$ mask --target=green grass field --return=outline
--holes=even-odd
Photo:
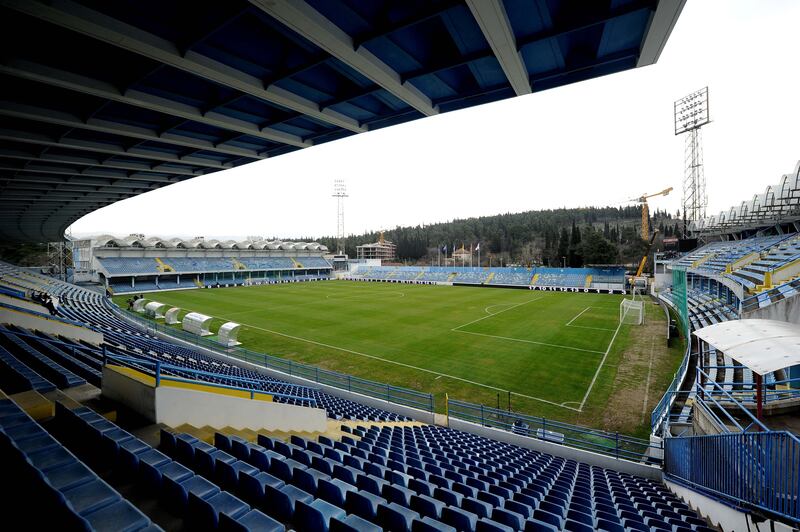
[[[147,296],[173,306],[214,316],[213,332],[226,320],[243,324],[239,339],[246,348],[375,380],[435,393],[438,410],[444,407],[444,394],[460,399],[507,408],[510,390],[513,410],[602,427],[601,419],[613,391],[621,355],[637,333],[644,333],[644,327],[618,326],[620,296],[538,291],[335,281],[221,289],[162,292]],[[649,388],[663,390],[671,376],[652,375],[652,361],[647,374]],[[664,319],[661,309],[648,307],[648,321]],[[116,296],[115,301],[124,308],[127,296]],[[673,369],[681,356],[675,356]],[[638,427],[625,431],[639,432]]]

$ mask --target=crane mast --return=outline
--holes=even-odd
[[[647,199],[657,196],[667,196],[674,188],[669,187],[657,193],[649,194],[644,194],[638,198],[631,199],[632,202],[639,202],[642,206],[642,215],[641,234],[642,240],[646,241],[650,238],[649,215],[649,206],[647,202]]]

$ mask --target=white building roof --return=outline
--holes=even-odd
[[[696,336],[727,355],[734,360],[761,375],[791,366],[800,364],[800,325],[775,320],[757,319],[744,319],[724,322],[705,327],[694,332]]]

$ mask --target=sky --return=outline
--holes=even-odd
[[[650,208],[675,212],[680,208],[685,138],[673,135],[673,101],[702,87],[709,86],[711,123],[703,128],[704,161],[710,216],[749,199],[793,170],[800,157],[800,40],[796,37],[800,0],[688,0],[657,64],[563,87],[431,117],[348,138],[186,181],[118,202],[81,218],[71,228],[72,235],[141,233],[159,236],[197,236],[233,238],[254,235],[289,238],[330,236],[336,233],[336,203],[332,196],[334,179],[345,179],[349,196],[345,201],[345,233],[350,234],[478,216],[563,207],[631,205],[626,200],[674,186],[671,195],[651,199]]]

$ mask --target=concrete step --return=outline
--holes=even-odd
[[[54,416],[54,403],[38,392],[34,390],[18,393],[9,396],[14,402],[35,420],[39,421],[50,418]]]

